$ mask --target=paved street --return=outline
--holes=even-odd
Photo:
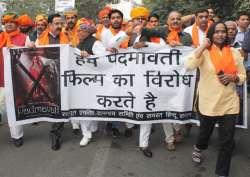
[[[153,153],[153,158],[148,158],[144,157],[137,147],[139,130],[134,130],[134,134],[132,138],[126,138],[123,136],[119,139],[113,139],[103,134],[103,123],[100,127],[100,131],[96,133],[92,142],[86,147],[80,149],[79,144],[81,137],[73,135],[69,125],[66,125],[63,136],[64,140],[60,151],[52,151],[50,147],[50,140],[49,136],[50,124],[46,123],[41,123],[37,125],[27,125],[25,128],[24,145],[20,148],[14,147],[13,143],[9,137],[9,131],[6,123],[0,127],[0,177],[213,177],[218,146],[217,135],[217,131],[215,131],[211,140],[209,148],[205,153],[205,162],[200,166],[195,166],[191,161],[192,146],[197,136],[197,127],[192,130],[190,137],[184,139],[183,143],[178,145],[176,152],[170,152],[165,149],[163,131],[161,125],[155,125],[156,132],[151,137],[150,142]],[[231,177],[248,177],[250,173],[250,130],[237,129],[236,136],[236,150],[233,158],[231,172]],[[247,119],[250,120],[250,115]]]

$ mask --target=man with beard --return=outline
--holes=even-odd
[[[122,30],[123,17],[123,13],[120,11],[116,9],[114,9],[109,13],[110,25],[109,29],[105,30],[101,35],[101,40],[106,48],[127,48],[128,46],[128,36],[125,31]],[[107,134],[108,134],[111,132],[112,137],[116,138],[119,137],[120,133],[118,129],[118,125],[120,125],[116,122],[112,122],[114,123],[107,123],[105,130],[106,130]],[[128,137],[132,136],[132,130],[133,124],[126,123],[126,129],[124,134],[127,138]]]
[[[213,8],[211,7],[210,7],[206,10],[208,10],[209,16],[209,20],[212,24],[214,21],[215,13]]]
[[[35,29],[33,33],[29,36],[31,41],[35,42],[36,40],[42,33],[46,29],[48,24],[47,17],[45,15],[41,14],[40,14],[36,16],[35,25]]]
[[[95,35],[95,36],[99,41],[101,37],[101,36],[104,30],[105,31],[107,29],[109,29],[110,23],[109,16],[108,16],[112,9],[109,7],[105,7],[104,9],[100,11],[98,15],[100,23],[101,24],[97,24],[97,31]]]
[[[37,45],[41,45],[60,44],[68,44],[69,42],[68,37],[62,32],[62,28],[63,24],[61,15],[59,14],[53,14],[48,17],[48,27],[39,37],[36,42]],[[51,138],[52,146],[51,146],[53,150],[59,150],[61,146],[61,135],[64,125],[63,121],[59,123],[54,123],[52,124],[52,128],[50,132],[51,134]]]
[[[62,30],[68,38],[69,40],[69,44],[70,44],[75,47],[78,45],[79,41],[77,34],[77,10],[75,9],[70,9],[72,8],[68,9],[67,8],[64,12],[65,22],[66,25],[64,29]],[[79,121],[74,121],[76,120],[72,121],[71,122],[73,130],[73,133],[76,135],[78,135],[80,130],[80,126]]]
[[[206,34],[210,25],[212,24],[208,22],[209,14],[209,13],[207,9],[200,9],[195,12],[195,23],[191,26],[188,27],[184,29],[184,33],[185,32],[191,35],[192,39],[192,42],[195,47],[201,46],[200,45],[206,37]]]
[[[126,48],[128,47],[125,38],[126,40],[127,36],[126,32],[122,30],[123,17],[123,13],[120,10],[114,9],[109,13],[110,26],[109,29],[105,30],[101,35],[101,37],[100,39],[106,47],[113,48],[111,47],[118,48]]]
[[[182,16],[180,12],[176,11],[173,11],[169,13],[167,21],[168,30],[168,34],[165,39],[166,39],[166,43],[170,45],[171,47],[182,46],[191,46],[192,44],[192,39],[190,35],[189,34],[182,31],[182,22],[181,20]],[[165,133],[166,139],[165,137],[166,144],[166,148],[170,151],[172,151],[176,149],[176,143],[180,143],[182,139],[181,128],[183,127],[179,124],[177,124],[163,123],[163,128]]]
[[[33,22],[31,18],[26,14],[23,15],[19,17],[20,23],[20,28],[21,32],[27,35],[30,35],[33,31]]]
[[[64,11],[64,15],[66,24],[65,28],[62,30],[68,37],[69,41],[69,45],[70,44],[75,47],[79,42],[77,35],[77,26],[76,28],[77,20],[77,10],[73,9],[68,9]]]
[[[30,41],[28,36],[20,32],[19,25],[20,23],[19,18],[17,14],[12,12],[8,12],[10,13],[6,13],[3,15],[1,20],[3,25],[4,25],[5,31],[0,34],[0,93],[0,107],[2,110],[5,106],[4,99],[4,66],[3,55],[2,51],[3,47],[4,47],[27,46]],[[23,142],[23,128],[20,124],[19,126],[10,126],[11,139],[12,138],[14,142],[14,146],[18,147],[22,146]]]

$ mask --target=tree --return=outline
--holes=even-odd
[[[54,13],[55,9],[55,1],[53,0],[17,0],[7,6],[8,11],[13,11],[19,13],[17,14],[22,14],[26,13],[34,19],[37,14],[40,13],[49,14]],[[109,0],[95,0],[97,1],[89,0],[75,0],[76,8],[78,11],[79,17],[86,17],[90,18],[94,20],[97,20],[97,15],[100,10],[107,4],[111,1]]]
[[[12,1],[14,2],[7,6],[7,10],[9,11],[13,11],[18,13],[19,14],[27,14],[32,17],[34,18],[37,14],[41,13],[46,14],[52,13],[54,10],[54,8],[55,4],[53,0],[41,0],[43,1],[35,0],[18,0],[16,1]]]
[[[214,9],[217,15],[225,19],[234,19],[240,11],[250,12],[250,1],[248,0],[202,0],[204,1],[196,0],[145,0],[144,2],[146,6],[150,8],[153,12],[155,12],[159,14],[161,18],[161,21],[164,22],[167,17],[167,15],[170,11],[175,10],[181,11],[183,15],[192,14],[193,14],[196,9],[201,7],[206,8],[210,7]]]

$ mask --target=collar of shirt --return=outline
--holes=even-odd
[[[242,32],[238,26],[237,28],[237,32],[239,33],[243,33],[244,34],[247,30],[243,32],[243,30]]]
[[[231,42],[231,46],[235,48],[240,48],[241,47],[241,43],[239,41],[235,40],[232,44]]]
[[[55,39],[59,37],[59,35],[56,36],[50,32],[49,31],[49,36],[50,34],[52,38],[53,37]]]

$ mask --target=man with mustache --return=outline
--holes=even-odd
[[[69,42],[71,45],[75,47],[79,42],[79,40],[77,36],[77,10],[73,9],[68,9],[64,11],[65,22],[66,24],[65,29],[64,27],[62,31],[68,36]],[[74,129],[74,126],[73,127]]]
[[[125,44],[125,40],[127,37],[126,32],[122,30],[123,17],[123,13],[120,10],[114,9],[110,11],[109,15],[110,25],[109,29],[105,30],[101,35],[101,37],[100,39],[106,47],[113,48],[111,47],[120,48],[127,48],[127,45]]]
[[[47,18],[46,16],[42,14],[38,14],[36,17],[35,24],[35,29],[33,33],[29,36],[31,41],[35,42],[36,40],[42,33],[47,28],[48,22]]]
[[[95,36],[99,41],[101,38],[101,36],[103,32],[104,31],[108,29],[109,29],[110,25],[110,23],[109,16],[108,16],[112,9],[111,8],[107,6],[108,7],[106,7],[100,11],[98,15],[99,19],[99,24],[97,24],[97,31],[95,35]]]
[[[209,13],[209,21],[214,22],[215,12],[213,8],[211,7],[210,7],[207,9]]]
[[[33,31],[33,22],[31,18],[26,14],[23,15],[19,17],[20,23],[20,31],[25,34],[28,35],[30,35]]]
[[[128,36],[125,31],[122,30],[123,14],[120,10],[114,9],[109,13],[110,25],[110,27],[101,34],[101,38],[100,39],[106,48],[127,48],[128,46]],[[118,126],[119,125],[117,122],[113,122],[111,123],[107,123],[106,128],[107,129],[105,129],[107,133],[111,132],[112,137],[116,138],[120,136],[120,131],[119,133]],[[126,129],[124,134],[127,138],[128,137],[132,136],[132,130],[133,124],[126,123]]]
[[[60,44],[69,44],[69,41],[67,36],[62,32],[62,28],[63,24],[62,18],[60,14],[53,14],[48,17],[48,27],[39,37],[36,42],[36,45],[41,45]],[[51,132],[50,130],[51,136],[52,150],[59,150],[61,146],[61,135],[64,125],[63,121],[59,123],[54,123],[53,122]]]
[[[192,44],[192,40],[191,36],[187,33],[183,32],[182,27],[182,14],[177,11],[173,11],[169,13],[167,21],[168,30],[168,34],[165,38],[167,45],[168,43],[171,47],[182,46],[191,46]],[[176,148],[176,143],[180,143],[182,139],[182,135],[181,132],[182,126],[179,124],[177,124],[163,123],[163,127],[165,134],[166,148],[170,151],[174,151]]]
[[[20,32],[19,26],[20,22],[19,16],[15,13],[11,12],[4,14],[1,19],[2,23],[4,26],[5,31],[1,33],[0,34],[0,108],[2,109],[5,107],[4,98],[4,64],[3,55],[2,51],[3,47],[27,46],[30,41],[28,36]],[[15,146],[18,147],[22,146],[23,142],[23,126],[19,125],[17,126],[11,126],[10,128],[11,138],[13,139],[14,143]],[[1,110],[2,112],[6,110],[2,110]]]
[[[191,35],[193,44],[196,47],[200,46],[205,38],[209,27],[211,25],[211,21],[210,24],[208,20],[209,18],[209,13],[207,9],[200,9],[195,12],[195,23],[191,26],[188,27],[184,29],[184,33],[185,32]]]
[[[182,16],[180,12],[176,11],[173,11],[169,13],[166,26],[152,29],[144,28],[142,31],[142,36],[140,40],[153,41],[150,39],[158,37],[166,41],[166,43],[170,45],[171,47],[182,46],[190,46],[192,45],[192,41],[191,36],[187,33],[183,32],[182,27]],[[162,123],[165,134],[166,147],[169,151],[173,151],[177,148],[176,147],[175,143],[181,142],[182,138],[181,131],[182,126],[178,124],[164,123]]]
[[[78,45],[79,41],[77,34],[77,13],[78,13],[76,9],[69,8],[71,9],[67,9],[64,11],[65,23],[66,25],[64,29],[62,30],[68,38],[69,40],[69,44],[70,44],[75,47]],[[80,126],[79,121],[72,121],[71,124],[72,124],[73,132],[76,135],[78,135],[80,131]]]

